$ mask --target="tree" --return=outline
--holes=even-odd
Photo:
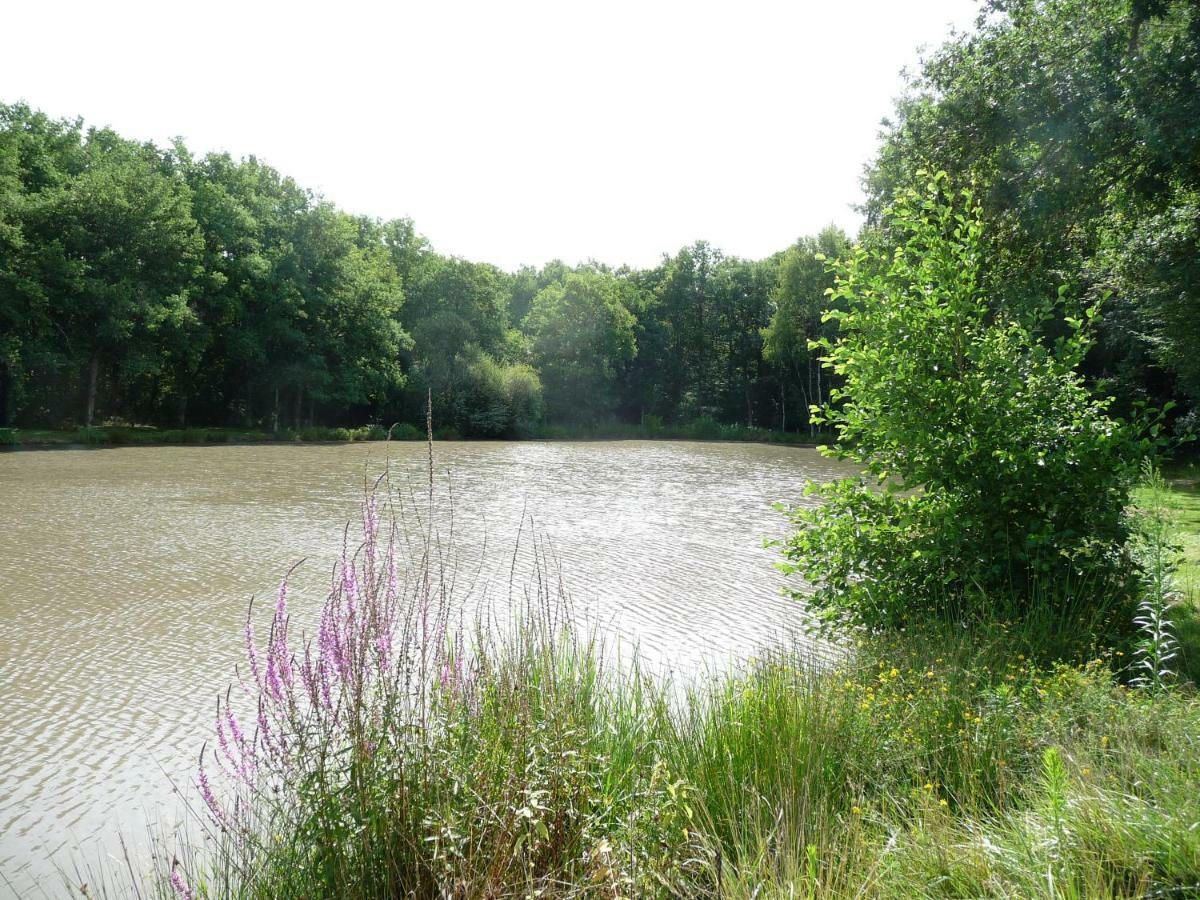
[[[1200,5],[1186,0],[994,0],[984,5],[976,31],[959,35],[929,56],[899,105],[867,178],[869,222],[883,224],[879,213],[919,169],[946,170],[976,185],[988,231],[985,277],[994,303],[1016,305],[1067,283],[1090,302],[1104,301],[1105,317],[1086,365],[1089,375],[1108,380],[1125,406],[1142,397],[1169,398],[1177,388],[1200,400],[1200,358],[1192,350],[1200,317],[1200,223],[1196,199],[1200,192],[1200,67]]]
[[[1132,428],[1108,415],[1109,400],[1094,399],[1077,370],[1091,344],[1095,308],[1076,314],[1062,298],[1026,304],[1027,316],[995,311],[984,288],[981,210],[969,191],[950,201],[948,178],[939,174],[928,181],[923,192],[903,192],[886,216],[898,244],[894,253],[857,248],[847,261],[834,265],[838,280],[830,295],[844,305],[825,314],[840,326],[837,342],[821,339],[826,367],[844,380],[822,413],[822,421],[837,429],[838,443],[828,454],[863,466],[864,475],[808,488],[822,505],[791,510],[799,530],[784,546],[788,569],[820,583],[813,601],[827,613],[875,626],[901,624],[924,613],[960,610],[971,600],[1029,602],[1037,594],[1065,590],[1085,573],[1098,580],[1117,572],[1126,537],[1123,513],[1141,448]],[[1038,334],[1057,313],[1066,316],[1067,332],[1048,344]]]
[[[94,419],[102,367],[137,363],[160,323],[185,314],[188,294],[198,273],[201,239],[191,212],[191,197],[186,183],[170,171],[155,148],[126,142],[111,132],[89,131],[80,172],[57,186],[40,191],[29,206],[27,236],[36,241],[40,251],[38,278],[55,306],[50,313],[62,329],[70,356],[86,363],[86,395],[83,420],[89,426]]]
[[[611,415],[618,401],[617,390],[620,368],[635,357],[634,317],[621,302],[621,289],[618,279],[609,274],[587,269],[566,274],[562,281],[544,288],[533,300],[527,322],[531,337],[533,356],[543,380],[547,412],[555,421],[593,424]]]
[[[823,337],[833,337],[833,322],[822,317],[826,304],[826,291],[833,286],[833,277],[825,263],[825,259],[837,259],[849,253],[850,241],[840,229],[830,225],[815,238],[802,238],[786,251],[779,265],[777,282],[771,294],[772,310],[769,325],[762,330],[763,356],[780,373],[781,429],[787,429],[788,387],[799,393],[801,402],[797,419],[811,431],[816,428],[809,409],[825,404],[831,386],[827,378],[823,384],[818,350],[812,343]]]

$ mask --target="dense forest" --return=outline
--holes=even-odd
[[[190,423],[265,427],[422,420],[426,390],[432,390],[440,421],[465,436],[516,435],[543,420],[564,424],[700,418],[792,429],[806,426],[808,405],[827,395],[806,339],[819,324],[820,301],[828,280],[815,252],[837,254],[847,246],[847,237],[832,229],[761,262],[729,258],[702,241],[642,272],[591,264],[572,268],[558,261],[508,274],[491,265],[439,255],[405,219],[383,222],[345,213],[253,157],[238,161],[223,153],[194,158],[180,141],[165,149],[12,105],[0,107],[1,374],[5,423],[67,425],[113,420],[179,425]]]
[[[521,435],[541,422],[588,427],[607,422],[714,421],[789,431],[810,430],[809,408],[830,396],[811,340],[830,334],[822,313],[832,280],[823,261],[846,253],[851,239],[832,227],[760,261],[729,257],[703,241],[681,249],[651,269],[554,263],[512,271],[436,253],[410,220],[381,221],[346,213],[254,157],[194,156],[181,141],[162,148],[16,104],[0,106],[0,425],[78,426],[102,422],[286,427],[418,421],[429,389],[442,423],[463,436]],[[1084,365],[1092,382],[1127,408],[1140,401],[1184,400],[1177,412],[1191,425],[1188,400],[1200,393],[1200,125],[1200,5],[1169,0],[994,0],[984,5],[975,31],[954,37],[927,57],[899,100],[865,176],[863,244],[890,241],[882,209],[923,170],[944,170],[975,187],[984,204],[990,293],[1015,311],[1038,310],[1062,288],[1082,302],[1102,302],[1103,338]]]

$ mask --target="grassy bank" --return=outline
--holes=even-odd
[[[1200,462],[1191,461],[1171,467],[1166,473],[1172,489],[1167,501],[1177,526],[1178,539],[1183,551],[1183,558],[1179,573],[1180,580],[1185,587],[1193,590],[1200,589]]]
[[[376,441],[387,439],[388,430],[378,424],[352,428],[309,427],[272,432],[250,429],[207,427],[164,429],[141,426],[103,426],[65,430],[0,428],[0,447],[37,448],[73,446],[135,446],[185,444],[268,443]],[[505,439],[557,441],[614,440],[684,440],[750,442],[810,445],[829,441],[827,436],[720,424],[708,419],[674,426],[653,422],[643,425],[615,423],[585,427],[544,425]],[[399,424],[392,428],[392,440],[425,440],[424,432],[413,425]],[[435,433],[438,440],[463,440],[463,436],[455,429],[446,428]]]
[[[722,424],[711,419],[703,419],[688,423],[668,424],[653,419],[641,424],[612,423],[590,426],[543,425],[532,430],[530,437],[542,440],[618,440],[625,439],[723,441],[773,443],[812,445],[832,442],[832,436],[820,433],[798,432],[787,432],[740,425]]]
[[[1200,705],[1192,691],[1153,694],[1120,685],[1118,656],[1054,663],[1037,661],[1038,637],[999,623],[967,632],[938,633],[891,645],[863,646],[854,661],[821,675],[786,657],[760,662],[748,673],[694,692],[681,711],[651,682],[605,676],[592,647],[524,636],[459,677],[443,678],[433,689],[426,718],[400,717],[404,727],[367,728],[321,762],[311,764],[282,803],[277,795],[257,810],[258,841],[224,835],[217,858],[186,857],[179,874],[206,896],[290,897],[583,896],[833,897],[1000,896],[1022,897],[1187,896],[1200,889]]]
[[[1131,687],[1133,647],[1111,639],[1104,603],[1087,597],[1087,610],[1050,606],[1019,621],[961,621],[861,641],[835,666],[815,671],[801,653],[785,650],[684,689],[611,665],[597,643],[562,626],[568,603],[552,577],[536,578],[515,624],[505,633],[458,627],[437,566],[433,532],[402,561],[371,500],[365,509],[362,550],[342,557],[311,645],[295,634],[282,591],[265,644],[247,632],[249,701],[241,724],[225,706],[201,778],[206,838],[165,846],[153,878],[161,896],[250,897],[1095,897],[1193,896],[1200,891],[1200,699],[1191,683],[1162,690]],[[1191,496],[1178,491],[1171,502],[1190,509]]]
[[[378,426],[347,428],[310,427],[298,429],[283,429],[274,433],[261,430],[207,427],[164,429],[145,426],[98,426],[71,430],[31,429],[0,429],[0,446],[35,448],[71,446],[140,446],[147,445],[294,442],[339,442],[385,440],[388,430]],[[415,428],[403,426],[393,430],[393,440],[422,440],[425,436]]]

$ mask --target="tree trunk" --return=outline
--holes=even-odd
[[[177,427],[181,428],[185,428],[187,423],[187,415],[188,397],[184,394],[180,394],[177,400],[177,407],[176,411]]]
[[[274,389],[274,394],[272,414],[272,425],[271,430],[273,434],[278,432],[279,428],[279,389],[277,384]]]
[[[298,429],[302,427],[302,415],[303,385],[297,385],[293,409],[293,419],[294,427]]]
[[[85,421],[85,427],[91,427],[94,419],[98,382],[99,368],[99,354],[93,354],[89,363]]]
[[[780,403],[781,415],[781,431],[786,432],[787,427],[786,386],[785,379],[780,378],[780,389],[781,399]]]

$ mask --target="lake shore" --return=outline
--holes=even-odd
[[[34,450],[97,447],[180,445],[259,445],[309,443],[327,444],[383,441],[389,438],[388,430],[378,424],[354,428],[308,427],[275,431],[213,427],[163,429],[146,426],[103,426],[75,429],[0,428],[0,450]],[[645,426],[618,424],[591,428],[560,426],[543,426],[529,433],[510,436],[463,436],[451,430],[435,430],[434,439],[440,441],[509,441],[568,442],[634,440],[689,441],[732,443],[782,444],[810,449],[833,440],[830,435],[778,431],[703,421],[676,426]],[[393,426],[390,439],[399,442],[424,441],[424,433],[411,424]]]

